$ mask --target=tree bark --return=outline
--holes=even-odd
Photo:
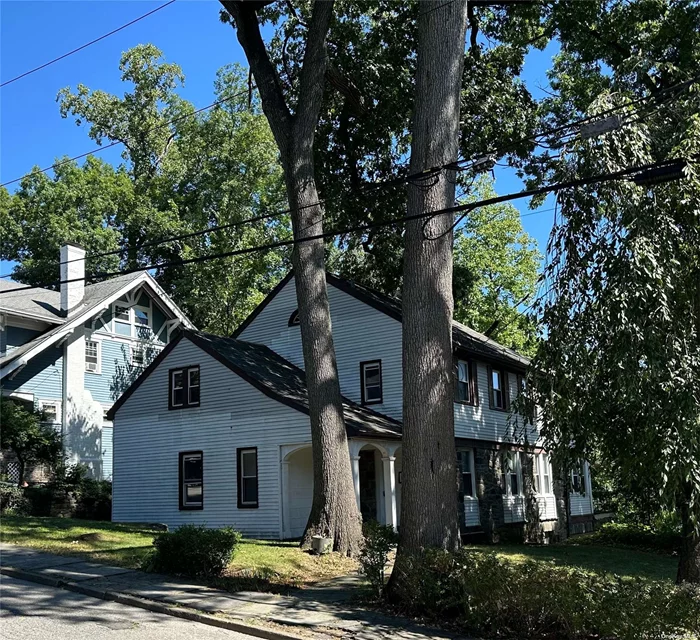
[[[359,550],[362,538],[361,522],[355,497],[335,354],[326,284],[324,245],[321,239],[296,244],[292,254],[311,423],[314,488],[311,512],[301,546],[309,546],[313,535],[319,534],[333,539],[335,551],[354,556]],[[294,115],[288,108],[277,73],[270,60],[260,33],[255,3],[221,0],[224,7],[234,19],[238,38],[245,52],[262,99],[262,105],[279,149],[291,214],[294,236],[296,241],[323,233],[323,212],[316,187],[313,154],[313,144],[324,88],[326,64],[326,37],[333,14],[333,0],[315,2],[309,26],[303,62],[299,78],[299,92]]]
[[[457,504],[456,463],[452,369],[452,321],[453,311],[452,276],[453,215],[441,215],[437,217],[407,221],[405,236],[403,303],[403,455],[401,533],[397,562],[427,547],[455,550],[460,544]],[[458,156],[460,98],[467,19],[467,2],[421,2],[418,20],[418,48],[410,173],[415,174],[428,168],[456,161]],[[453,206],[455,193],[455,171],[445,171],[437,176],[408,186],[408,216]]]
[[[680,510],[682,525],[682,538],[677,575],[676,579],[677,583],[687,582],[696,584],[700,584],[700,536],[695,526],[690,517],[690,503],[691,489],[689,485],[686,489],[680,505]]]

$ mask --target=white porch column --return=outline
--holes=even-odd
[[[384,477],[385,518],[385,524],[392,526],[396,531],[397,527],[396,487],[395,480],[395,457],[390,455],[382,457]]]
[[[351,456],[352,474],[354,489],[356,500],[358,512],[360,511],[360,481],[359,468],[360,456],[358,455]]]
[[[289,473],[290,463],[286,460],[281,460],[282,482],[282,539],[290,538],[291,534],[289,500],[290,502],[290,482]]]

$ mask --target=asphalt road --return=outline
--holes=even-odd
[[[63,590],[2,576],[0,584],[0,639],[5,640],[188,640],[250,640],[251,636],[115,603],[100,600]]]

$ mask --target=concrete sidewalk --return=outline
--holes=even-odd
[[[194,581],[87,562],[75,557],[53,555],[0,542],[0,566],[4,574],[72,590],[88,595],[221,626],[272,640],[300,637],[318,639],[351,637],[358,640],[382,640],[388,638],[403,640],[426,640],[430,638],[459,638],[445,632],[420,626],[407,619],[384,614],[352,605],[347,597],[356,578],[348,577],[310,588],[294,590],[289,596],[255,592],[230,593],[207,587]]]

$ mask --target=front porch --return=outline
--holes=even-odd
[[[349,445],[352,474],[357,504],[364,521],[374,520],[397,529],[399,525],[401,498],[401,472],[402,466],[401,443],[396,441],[382,441],[371,439],[349,439]],[[296,445],[282,445],[281,450],[281,481],[282,513],[281,538],[286,539],[302,537],[310,513],[313,494],[313,468],[310,442]]]

